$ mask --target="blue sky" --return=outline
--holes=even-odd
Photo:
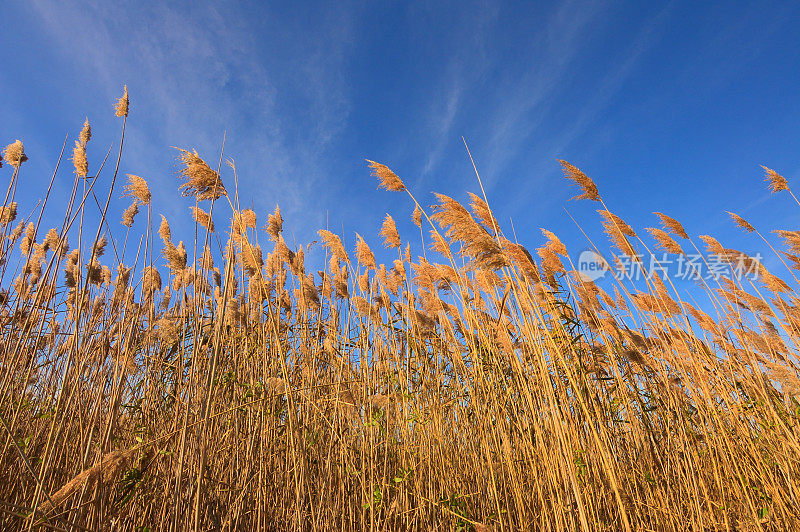
[[[763,249],[757,238],[736,231],[724,211],[736,211],[761,229],[796,229],[800,216],[787,197],[769,197],[759,165],[774,167],[793,183],[800,183],[800,31],[800,2],[280,2],[113,2],[56,0],[6,0],[0,5],[2,65],[0,80],[0,144],[23,138],[30,161],[23,166],[22,213],[42,196],[65,135],[75,139],[87,115],[95,131],[89,147],[90,168],[95,168],[111,143],[117,143],[120,122],[110,110],[124,83],[130,88],[131,110],[121,171],[149,178],[156,212],[165,214],[179,234],[189,230],[189,201],[178,197],[174,146],[195,148],[210,162],[218,160],[224,133],[227,155],[238,163],[242,203],[255,209],[263,223],[277,202],[285,213],[287,238],[302,243],[316,239],[315,230],[328,226],[352,245],[356,230],[377,250],[379,224],[387,211],[397,219],[403,238],[419,242],[409,218],[413,206],[402,196],[377,190],[363,159],[379,160],[394,169],[425,204],[432,203],[431,190],[465,200],[478,186],[461,138],[466,137],[501,225],[531,250],[544,242],[538,227],[553,229],[576,256],[587,244],[565,211],[565,205],[591,237],[602,240],[595,204],[566,201],[576,193],[562,177],[556,158],[568,159],[594,178],[609,207],[638,230],[658,224],[651,212],[660,210],[681,220],[691,234],[710,233],[729,246],[755,253]],[[56,184],[56,194],[67,194],[72,179],[68,160]],[[62,218],[56,204],[47,210],[45,220]],[[127,202],[114,203],[114,221]]]

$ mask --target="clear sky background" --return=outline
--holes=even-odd
[[[121,172],[148,177],[154,194],[154,212],[166,214],[179,238],[190,231],[189,200],[179,198],[174,146],[195,148],[214,166],[226,133],[225,155],[237,161],[242,205],[254,208],[263,224],[277,202],[284,213],[287,240],[303,243],[316,239],[316,230],[327,226],[343,235],[351,250],[356,230],[378,251],[380,222],[387,211],[397,219],[402,238],[418,243],[420,233],[409,223],[412,206],[404,195],[377,190],[364,161],[365,157],[389,164],[424,203],[431,204],[433,190],[464,200],[479,189],[461,137],[467,140],[501,225],[531,250],[544,242],[538,227],[553,229],[576,255],[588,245],[565,211],[565,205],[592,238],[602,239],[595,203],[566,201],[576,193],[562,177],[556,158],[568,159],[594,178],[609,207],[638,230],[658,224],[651,212],[660,210],[681,220],[692,235],[711,233],[726,245],[754,253],[764,250],[757,237],[736,231],[724,211],[736,211],[762,230],[798,228],[800,209],[784,196],[769,197],[760,164],[778,170],[800,188],[800,2],[371,2],[140,1],[4,0],[0,6],[0,144],[23,138],[30,161],[24,165],[19,199],[23,215],[43,195],[64,137],[76,138],[87,115],[95,131],[89,150],[91,171],[118,137],[120,124],[111,107],[126,83],[130,91],[131,111]],[[55,194],[68,194],[72,165],[67,161],[56,183]],[[46,210],[46,220],[61,220],[58,201]],[[115,225],[127,201],[113,203]],[[0,177],[7,181],[11,167],[5,166]],[[229,171],[222,178],[232,188]]]

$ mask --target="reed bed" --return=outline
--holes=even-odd
[[[696,249],[754,267],[758,278],[698,279],[693,302],[684,301],[668,278],[653,274],[640,284],[621,279],[595,283],[581,276],[558,236],[544,230],[546,244],[532,253],[504,233],[482,193],[466,205],[440,194],[432,207],[420,205],[399,176],[380,162],[365,163],[382,189],[406,198],[424,245],[422,256],[412,256],[408,236],[397,233],[396,213],[388,213],[381,227],[347,239],[328,230],[318,231],[325,258],[318,271],[306,270],[305,249],[285,241],[281,211],[260,214],[240,206],[233,165],[208,163],[194,150],[177,150],[177,182],[196,227],[191,242],[174,239],[167,219],[153,212],[147,178],[119,173],[129,106],[127,90],[114,109],[122,127],[118,150],[100,165],[87,160],[86,147],[92,140],[88,120],[53,179],[72,171],[72,188],[60,227],[42,227],[42,210],[54,200],[47,189],[33,211],[14,202],[25,178],[26,156],[19,140],[2,151],[2,180],[8,183],[0,217],[0,527],[4,530],[548,530],[796,530],[798,523],[800,382],[798,378],[800,231],[777,231],[786,249],[774,251],[786,267],[773,273],[744,253],[725,247],[710,235],[689,236],[679,221],[659,213],[661,227],[638,232],[610,210],[593,180],[573,165],[562,161],[565,176],[579,187],[578,200],[595,203],[618,260],[655,248],[679,254]],[[764,169],[775,203],[793,199],[788,181],[772,169]],[[383,244],[394,260],[379,264],[371,247]],[[132,202],[124,212],[112,212],[111,199],[121,195]],[[746,219],[732,215],[741,229],[762,236]]]

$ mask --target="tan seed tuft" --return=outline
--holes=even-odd
[[[765,172],[765,180],[768,184],[769,189],[772,194],[780,191],[789,190],[787,179],[775,171],[762,165],[762,168]]]
[[[115,115],[118,117],[127,117],[129,113],[129,98],[128,94],[127,85],[124,86],[123,96],[118,99],[115,105]]]
[[[594,201],[600,201],[600,196],[596,184],[585,174],[578,168],[564,160],[559,160],[564,173],[564,177],[576,183],[583,193],[570,199],[572,200],[587,199]]]
[[[18,169],[22,163],[28,160],[28,157],[25,155],[23,143],[19,140],[14,141],[16,142],[7,145],[3,152],[3,157],[8,164]]]
[[[401,191],[405,190],[405,186],[402,181],[393,171],[383,164],[367,159],[369,166],[372,170],[371,175],[378,178],[380,188],[390,191]]]

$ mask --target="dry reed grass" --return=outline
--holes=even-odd
[[[41,213],[27,212],[13,200],[26,158],[19,140],[3,150],[8,191],[0,213],[0,417],[3,423],[0,462],[0,529],[223,530],[793,530],[798,526],[800,387],[797,370],[800,329],[800,296],[795,285],[762,268],[761,283],[723,278],[717,286],[699,285],[708,301],[691,305],[657,275],[643,287],[621,282],[606,288],[576,275],[566,246],[549,230],[536,255],[505,236],[485,199],[473,194],[469,208],[445,195],[427,212],[388,166],[367,161],[381,188],[409,193],[415,225],[431,231],[430,250],[415,260],[389,214],[376,234],[356,235],[353,262],[340,236],[321,229],[326,258],[324,269],[308,273],[303,246],[291,250],[282,235],[284,221],[279,208],[267,216],[266,239],[259,242],[256,212],[238,209],[238,193],[194,151],[180,150],[180,190],[195,201],[190,207],[198,228],[192,249],[175,240],[163,215],[156,230],[147,180],[130,174],[121,195],[131,198],[119,236],[109,229],[108,200],[97,229],[85,226],[83,212],[101,203],[87,200],[107,186],[107,200],[115,195],[116,172],[100,166],[97,179],[89,180],[85,147],[92,135],[87,121],[75,144],[73,184],[61,228],[40,228]],[[578,184],[581,198],[602,203],[601,221],[613,244],[625,255],[647,245],[628,224],[604,206],[597,185],[577,167],[561,160],[566,177]],[[684,253],[674,236],[695,244],[679,221],[657,212],[664,229],[647,229],[661,250]],[[778,255],[799,269],[800,239],[794,231],[777,232],[789,247]],[[391,264],[379,264],[368,243],[379,236],[398,256]],[[733,260],[747,257],[704,234],[709,250]],[[771,192],[790,191],[787,179],[765,168]],[[212,217],[231,220],[227,239],[214,232]],[[127,121],[130,101],[126,89],[114,112]],[[732,218],[747,232],[756,229],[733,213]],[[127,240],[143,242],[130,257]]]

